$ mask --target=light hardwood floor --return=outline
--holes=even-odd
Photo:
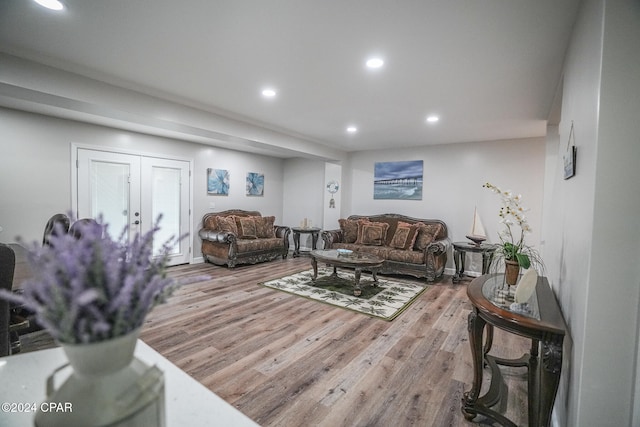
[[[158,307],[149,315],[141,335],[143,340],[208,388],[263,426],[472,426],[463,417],[460,409],[463,392],[469,389],[472,377],[470,351],[467,336],[467,316],[470,311],[465,282],[453,286],[448,278],[432,285],[399,317],[389,322],[262,287],[257,283],[309,268],[309,258],[296,258],[228,269],[207,264],[176,267],[170,272],[177,277],[210,275],[210,279],[182,286],[166,304]],[[523,368],[513,369],[504,374],[509,388],[507,415],[519,425],[526,425],[526,385]],[[523,339],[496,331],[493,353],[508,357],[518,357],[528,350],[528,343]]]

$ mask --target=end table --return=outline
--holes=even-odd
[[[479,245],[469,242],[453,242],[455,270],[455,272],[452,278],[452,283],[459,283],[465,271],[465,264],[466,252],[478,253],[482,253],[482,275],[487,274],[495,253],[497,246],[492,244],[486,244],[484,243]]]
[[[312,240],[312,250],[317,249],[317,243],[321,229],[316,227],[305,228],[299,227],[291,227],[293,234],[294,248],[293,257],[297,257],[303,254],[309,254],[311,251],[300,251],[300,234],[311,234]]]

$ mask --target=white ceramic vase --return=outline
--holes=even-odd
[[[155,366],[151,367],[133,356],[140,328],[126,335],[105,341],[87,344],[60,344],[70,363],[57,369],[47,380],[47,401],[41,406],[47,408],[50,403],[64,402],[71,410],[61,412],[40,410],[36,413],[35,424],[39,427],[87,427],[92,426],[129,427],[164,426],[164,382],[163,373]],[[56,375],[72,367],[72,374],[61,384],[56,384]]]
[[[75,374],[81,377],[99,377],[111,374],[121,370],[130,365],[133,359],[136,344],[141,328],[138,328],[125,335],[104,341],[86,344],[68,344],[60,343],[63,349]]]

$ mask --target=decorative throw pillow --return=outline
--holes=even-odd
[[[275,216],[267,216],[265,217],[259,216],[252,217],[254,218],[256,229],[256,234],[258,238],[275,238],[275,231],[274,226],[275,220]]]
[[[251,217],[246,217],[236,216],[235,220],[238,231],[238,238],[243,239],[256,239],[257,237],[255,220]]]
[[[399,222],[393,237],[390,243],[390,246],[399,249],[407,250],[412,249],[417,237],[418,231],[418,226],[415,224],[411,224],[403,222]]]
[[[208,229],[215,230],[218,228],[217,221],[217,216],[213,215],[209,215],[206,219],[204,224],[203,225],[204,228]]]
[[[355,243],[357,239],[358,235],[358,220],[339,219],[340,228],[342,231],[344,238],[344,243]]]
[[[230,232],[238,236],[238,231],[235,220],[235,216],[218,216],[217,219],[218,227],[221,231],[226,232]]]
[[[368,218],[357,219],[357,225],[358,229],[356,239],[354,243],[357,244],[362,244],[362,236],[364,223],[365,224],[370,222]]]
[[[390,225],[386,223],[374,222],[363,221],[359,226],[359,239],[355,242],[366,245],[374,245],[379,246],[384,245],[386,240],[386,236],[389,226]]]
[[[418,232],[414,246],[416,250],[422,251],[426,249],[429,244],[436,238],[441,231],[441,224],[431,224],[417,223],[418,227]]]

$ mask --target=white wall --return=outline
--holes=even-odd
[[[286,159],[284,163],[284,173],[283,202],[285,207],[283,212],[284,224],[297,228],[306,217],[313,227],[323,227],[323,210],[325,186],[325,162],[303,159]],[[307,249],[311,248],[310,234],[301,234],[301,247]]]
[[[192,172],[194,201],[192,217],[194,230],[193,249],[195,259],[201,256],[200,241],[197,235],[203,214],[208,211],[218,211],[235,208],[260,211],[263,215],[275,215],[277,223],[283,221],[283,159],[223,149],[204,145],[49,117],[0,108],[0,150],[0,225],[3,229],[0,235],[0,241],[6,242],[15,241],[16,236],[22,236],[26,241],[41,240],[45,223],[52,214],[71,210],[71,143],[119,149],[146,154],[164,155],[193,160],[194,168]],[[206,168],[229,169],[231,181],[229,196],[211,196],[206,193]],[[247,172],[259,172],[265,175],[265,197],[247,197],[245,191],[245,180]]]
[[[545,153],[545,138],[526,139],[465,143],[413,148],[352,153],[344,173],[348,180],[351,197],[343,197],[343,216],[358,214],[397,213],[419,218],[441,219],[447,224],[451,241],[465,241],[473,219],[473,212],[476,205],[490,242],[497,242],[500,227],[498,214],[500,198],[481,186],[488,181],[500,187],[522,194],[523,204],[531,209],[528,217],[534,232],[525,240],[531,245],[540,246]],[[373,200],[373,175],[375,162],[398,161],[405,160],[424,160],[423,200]],[[481,272],[481,260],[475,256],[467,271]],[[453,268],[452,260],[449,256],[448,267]]]
[[[637,48],[640,38],[640,3],[632,2],[589,0],[583,2],[565,64],[562,104],[562,120],[559,127],[559,137],[551,136],[548,145],[548,167],[555,169],[548,174],[545,192],[545,221],[543,234],[549,279],[556,292],[569,327],[573,345],[565,350],[566,364],[554,414],[559,425],[594,426],[610,425],[623,426],[639,425],[637,392],[634,388],[637,376],[638,313],[640,265],[637,250],[640,234],[637,219],[640,215],[640,198],[634,186],[640,179],[637,163],[640,158],[640,122],[636,114],[640,109],[640,52]],[[566,181],[562,179],[560,160],[565,152],[571,126],[573,121],[578,155],[576,176]]]

